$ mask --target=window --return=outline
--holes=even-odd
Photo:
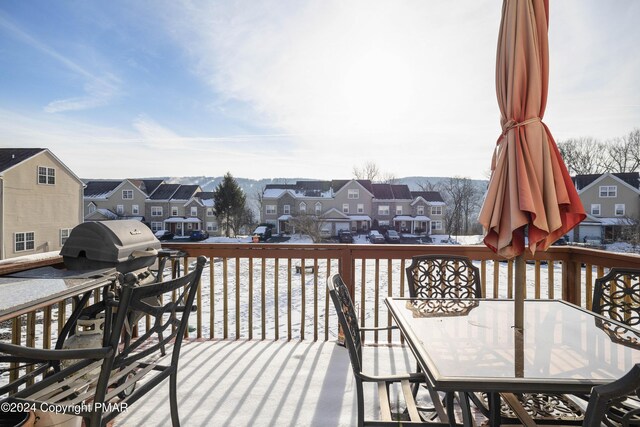
[[[364,204],[357,204],[357,213],[361,214],[364,213]]]
[[[96,211],[96,207],[93,203],[89,205],[88,210],[88,211],[90,214],[95,212]]]
[[[380,220],[378,223],[379,226],[382,227],[388,227],[389,225],[389,221],[387,220]]]
[[[600,186],[599,189],[599,194],[601,198],[612,198],[617,197],[617,186]]]
[[[198,210],[196,206],[192,206],[190,209],[190,214],[192,217],[196,217],[198,214]]]
[[[348,199],[359,199],[359,189],[349,189],[348,192]]]
[[[342,207],[342,212],[346,214],[350,213],[349,212],[349,204],[343,204]]]
[[[402,215],[403,211],[402,206],[396,206],[396,215]]]
[[[378,208],[378,215],[384,216],[388,216],[390,211],[389,210],[389,206],[387,205],[379,205]]]
[[[55,183],[55,170],[54,168],[42,167],[38,167],[38,183],[41,184],[54,185]]]
[[[431,209],[431,215],[442,215],[442,206],[432,206]]]
[[[436,221],[431,221],[431,230],[434,231],[438,231],[443,229],[442,226],[442,221],[438,220],[434,220]]]
[[[14,234],[15,246],[15,252],[20,252],[24,251],[33,250],[35,246],[34,243],[34,232],[19,232]]]
[[[132,214],[134,215],[138,215],[139,213],[139,205],[132,205]]]
[[[117,205],[116,212],[119,215],[124,215],[124,205]]]
[[[322,212],[322,204],[320,202],[316,202],[315,207],[315,211],[316,215],[320,215]]]
[[[624,216],[625,214],[625,204],[615,204],[615,216]]]
[[[163,216],[163,210],[162,206],[152,206],[151,209],[151,216]]]
[[[209,217],[213,217],[214,215],[214,209],[212,208],[207,208],[206,211],[206,216]]]
[[[178,207],[171,207],[171,216],[178,216]]]
[[[133,190],[122,190],[122,199],[124,200],[128,200],[133,199]]]
[[[424,206],[418,206],[417,209],[417,215],[424,215],[425,213],[425,211]]]
[[[283,206],[283,213],[287,215],[290,214],[291,210],[291,206],[288,204],[287,204]]]
[[[306,204],[305,202],[301,202],[299,206],[299,212],[303,214],[306,213]]]
[[[267,205],[266,204],[265,209],[266,214],[276,214],[276,205]]]
[[[597,216],[601,215],[601,205],[599,204],[591,204],[591,215]]]
[[[158,231],[163,229],[163,223],[161,222],[151,222],[151,230],[154,232]]]
[[[206,225],[206,230],[209,231],[213,231],[213,232],[217,231],[217,224],[214,222],[207,222]]]
[[[62,228],[64,229],[60,229],[60,244],[63,245],[64,245],[69,236],[71,232],[71,229],[69,228]]]

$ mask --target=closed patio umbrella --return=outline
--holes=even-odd
[[[525,230],[528,237],[528,246],[533,254],[537,250],[545,250],[555,241],[581,222],[587,216],[549,129],[543,122],[548,90],[548,27],[549,7],[548,0],[504,0],[496,61],[496,91],[501,117],[502,132],[497,142],[492,162],[492,174],[479,219],[485,230],[484,243],[499,255],[509,258],[516,257],[515,310],[515,327],[521,329],[523,325],[524,271]]]

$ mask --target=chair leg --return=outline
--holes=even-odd
[[[177,370],[175,370],[170,376],[169,386],[170,388],[169,392],[170,396],[170,405],[172,424],[173,427],[178,427],[180,426],[178,410],[177,397]]]

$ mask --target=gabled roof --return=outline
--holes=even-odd
[[[579,191],[590,185],[594,182],[608,175],[611,175],[615,177],[636,189],[640,188],[640,172],[632,172],[628,173],[614,173],[578,175],[571,177],[577,190]]]
[[[608,177],[618,182],[623,186],[628,188],[632,191],[640,194],[640,175],[637,171],[632,173],[621,174],[611,173],[607,173],[597,176],[595,179],[585,186],[577,189],[579,195],[590,188],[595,186],[605,178]],[[630,182],[634,182],[635,180],[635,184],[631,184]]]
[[[0,148],[0,172],[4,172],[5,170],[9,169],[26,160],[41,152],[46,150],[43,148]]]
[[[411,194],[411,198],[414,199],[421,198],[425,200],[427,202],[444,202],[444,200],[441,195],[440,192],[436,191],[412,191]]]
[[[181,185],[174,194],[172,198],[178,200],[187,200],[191,198],[199,189],[199,185]]]
[[[171,199],[174,194],[180,186],[180,184],[169,184],[163,183],[156,188],[152,194],[150,194],[149,199],[154,200],[167,200]]]
[[[129,181],[144,193],[148,196],[160,185],[165,181],[158,179],[129,179]]]
[[[116,188],[122,184],[122,180],[114,181],[116,180],[97,180],[86,182],[84,190],[84,198],[108,198]]]
[[[411,200],[411,193],[407,185],[403,184],[372,184],[373,194],[375,199],[384,200]]]
[[[366,190],[373,195],[372,182],[369,180],[350,180],[331,180],[331,187],[335,194],[346,185],[351,182],[354,181],[358,183]]]

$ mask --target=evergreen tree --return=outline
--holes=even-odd
[[[240,224],[234,219],[243,215],[246,209],[245,204],[246,198],[244,193],[229,171],[227,172],[222,180],[218,185],[214,191],[214,212],[219,224],[225,228],[225,235],[230,238],[230,231],[234,228],[234,235],[237,231],[237,227],[245,224]]]

